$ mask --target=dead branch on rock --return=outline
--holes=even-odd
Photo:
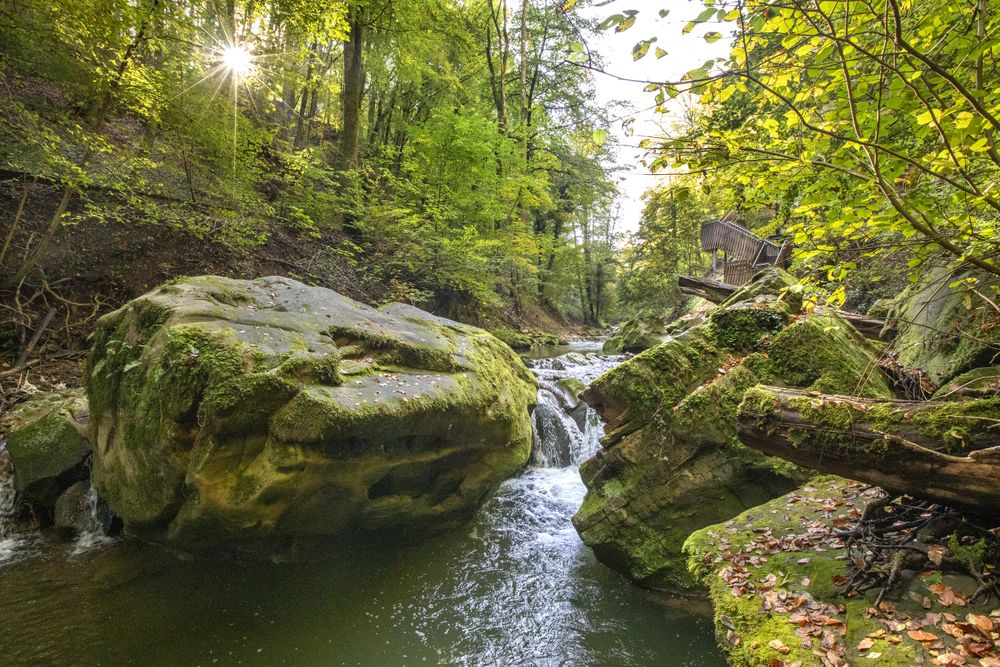
[[[876,608],[901,579],[904,571],[921,572],[931,569],[971,574],[979,584],[978,590],[968,599],[945,585],[930,584],[930,589],[944,605],[956,604],[963,606],[979,599],[1000,598],[1000,579],[997,574],[1000,563],[1000,541],[995,528],[983,527],[979,518],[971,517],[954,508],[911,497],[888,494],[868,505],[854,528],[836,531],[837,536],[844,541],[852,572],[843,585],[846,594],[861,594],[877,589]]]

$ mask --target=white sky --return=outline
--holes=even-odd
[[[604,68],[608,73],[627,78],[654,81],[676,81],[685,73],[700,66],[707,60],[727,56],[730,41],[725,27],[718,24],[701,25],[689,34],[682,34],[683,27],[706,8],[702,0],[615,0],[604,6],[580,10],[584,16],[601,20],[629,9],[639,9],[638,20],[632,28],[622,33],[615,33],[613,28],[588,41],[590,51],[599,53],[605,61]],[[655,93],[643,92],[644,84],[624,82],[600,73],[594,73],[598,103],[608,109],[616,100],[627,104],[616,116],[631,113],[635,118],[633,137],[626,137],[620,122],[614,124],[608,141],[617,146],[618,164],[629,169],[620,175],[621,210],[618,228],[622,231],[632,232],[637,231],[643,206],[642,194],[666,177],[652,175],[640,162],[645,152],[637,147],[642,135],[658,134],[657,120],[664,128],[671,124],[670,117],[658,116],[650,109],[655,103]],[[646,57],[636,63],[633,59],[632,48],[637,42],[656,36],[658,41],[652,45]],[[723,31],[724,38],[712,44],[706,42],[702,36],[709,30]],[[658,61],[655,56],[656,45],[665,50],[668,54]],[[659,9],[670,10],[667,17],[660,19]]]

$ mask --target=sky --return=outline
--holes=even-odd
[[[701,0],[614,0],[606,5],[581,9],[580,14],[600,21],[629,9],[639,9],[638,20],[630,30],[616,34],[613,28],[588,40],[588,47],[602,56],[606,73],[626,78],[653,81],[678,80],[685,73],[700,66],[710,59],[724,57],[730,49],[726,38],[709,45],[702,36],[709,30],[725,31],[717,25],[699,26],[689,34],[682,34],[683,27],[706,8]],[[658,123],[667,128],[671,123],[670,116],[657,115],[652,110],[655,94],[643,91],[644,84],[624,82],[600,73],[594,73],[597,99],[602,108],[609,108],[615,102],[624,102],[626,106],[613,117],[631,114],[635,119],[633,137],[626,137],[621,121],[614,124],[608,140],[616,149],[619,165],[628,169],[619,176],[619,186],[622,191],[619,230],[634,233],[638,228],[643,206],[642,193],[666,179],[662,176],[652,175],[640,162],[646,152],[636,147],[642,135],[659,134]],[[644,59],[633,61],[632,49],[637,42],[656,36],[657,40]],[[668,54],[658,61],[654,54],[656,45],[664,49]],[[672,114],[679,112],[681,102],[673,101]],[[658,16],[661,9],[670,10],[665,19]]]

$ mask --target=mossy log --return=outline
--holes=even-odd
[[[923,498],[979,512],[1000,512],[1000,435],[994,427],[1000,422],[1000,398],[959,401],[889,401],[827,395],[775,387],[758,386],[747,392],[738,412],[737,434],[744,444],[767,454],[786,459],[796,464],[880,486],[890,491]]]
[[[682,275],[678,277],[678,285],[682,293],[703,298],[715,304],[721,304],[729,299],[741,288],[715,280]],[[861,334],[870,339],[888,341],[896,335],[895,327],[886,328],[886,320],[836,309],[819,307],[815,309],[816,314],[826,314],[835,313],[846,320],[856,328]]]
[[[678,279],[679,288],[682,293],[703,298],[715,304],[722,304],[740,288],[712,279],[680,275]]]

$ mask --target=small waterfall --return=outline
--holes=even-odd
[[[89,485],[85,500],[85,512],[81,522],[73,553],[78,554],[83,553],[92,549],[115,541],[115,539],[108,535],[112,518],[110,512],[100,499],[95,488]]]
[[[599,447],[599,440],[603,433],[603,426],[597,413],[584,402],[578,400],[565,381],[572,378],[586,385],[622,361],[623,357],[583,353],[572,353],[562,356],[533,362],[532,367],[537,377],[539,386],[537,404],[533,414],[533,463],[539,468],[560,468],[578,464],[593,455]]]

